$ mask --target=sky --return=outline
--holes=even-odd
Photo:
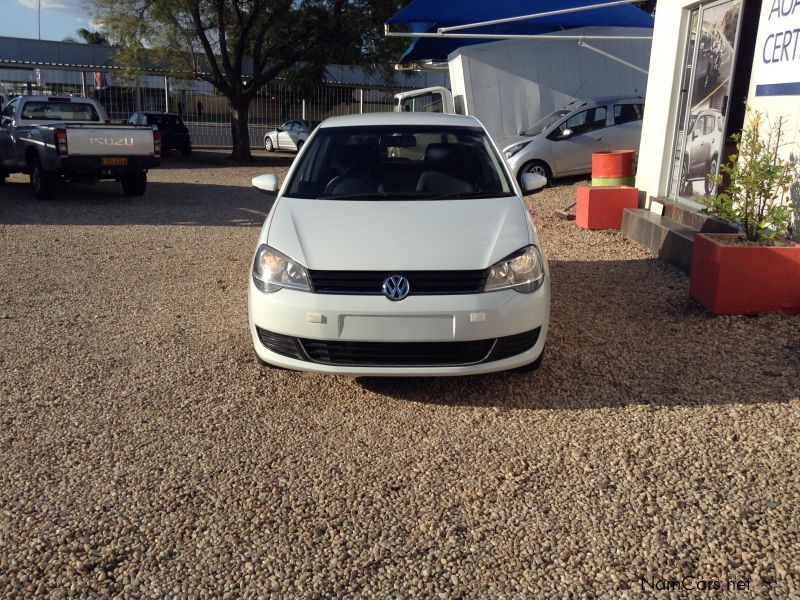
[[[90,22],[90,15],[86,0],[41,0],[41,39],[59,41],[68,36],[76,37],[76,31],[82,27],[92,29]],[[37,7],[40,0],[0,0],[0,12],[3,16],[0,20],[0,36],[38,39],[37,17]]]

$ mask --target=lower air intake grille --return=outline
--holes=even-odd
[[[470,341],[438,342],[363,342],[302,339],[275,333],[257,328],[259,339],[266,348],[284,356],[321,364],[341,366],[411,367],[416,366],[457,366],[502,360],[530,350],[537,342],[540,332],[539,328],[519,334],[493,339]]]

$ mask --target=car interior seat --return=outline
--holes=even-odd
[[[421,174],[417,186],[417,191],[428,192],[436,194],[465,193],[475,191],[474,186],[467,181],[470,177],[466,149],[460,144],[431,143],[426,148],[424,158],[424,170]]]
[[[341,147],[341,151],[336,159],[338,174],[325,186],[324,195],[353,194],[376,192],[378,187],[377,182],[377,171],[380,159],[380,151],[378,145],[368,144],[348,144]]]

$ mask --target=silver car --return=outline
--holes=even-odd
[[[638,154],[644,108],[644,100],[640,97],[614,97],[583,101],[575,101],[548,115],[517,136],[500,140],[499,144],[515,176],[520,180],[523,173],[535,173],[550,179],[565,176],[591,173],[591,158],[593,153],[614,150],[634,150]]]
[[[319,125],[319,121],[293,120],[286,122],[278,128],[267,132],[264,137],[264,146],[267,151],[286,150],[299,151],[302,146],[314,129]]]
[[[724,118],[719,110],[707,109],[689,117],[689,136],[682,159],[681,172],[681,193],[688,194],[692,192],[692,181],[703,181],[706,195],[712,194],[715,183],[714,178],[717,174],[719,161],[719,151],[722,145],[724,125]]]

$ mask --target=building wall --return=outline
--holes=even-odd
[[[698,3],[681,0],[659,0],[656,15],[646,99],[646,105],[636,182],[637,187],[649,196],[665,196],[668,191],[684,55],[687,39],[689,13],[687,9],[696,7]],[[765,113],[768,119],[784,118],[784,156],[800,157],[800,5],[792,7],[792,3],[773,0],[762,0],[758,34],[753,57],[747,106]],[[757,95],[757,85],[790,84],[781,95]],[[793,198],[800,209],[800,180],[793,187]],[[785,8],[786,15],[775,11],[776,5]],[[768,39],[770,34],[782,36],[780,40]],[[795,229],[800,234],[800,217]],[[791,36],[787,44],[786,35]]]
[[[763,0],[747,105],[752,109],[764,113],[771,122],[782,117],[784,142],[782,153],[786,158],[794,158],[800,161],[800,5],[792,6],[787,2],[776,4],[774,0]],[[796,208],[795,238],[800,239],[800,179],[792,186],[791,195]],[[781,6],[787,10],[781,12]]]
[[[689,13],[683,9],[696,5],[696,2],[681,0],[659,0],[657,7],[648,76],[645,111],[637,169],[636,186],[650,196],[666,195],[668,186],[670,165],[676,124],[682,62],[685,49]]]

